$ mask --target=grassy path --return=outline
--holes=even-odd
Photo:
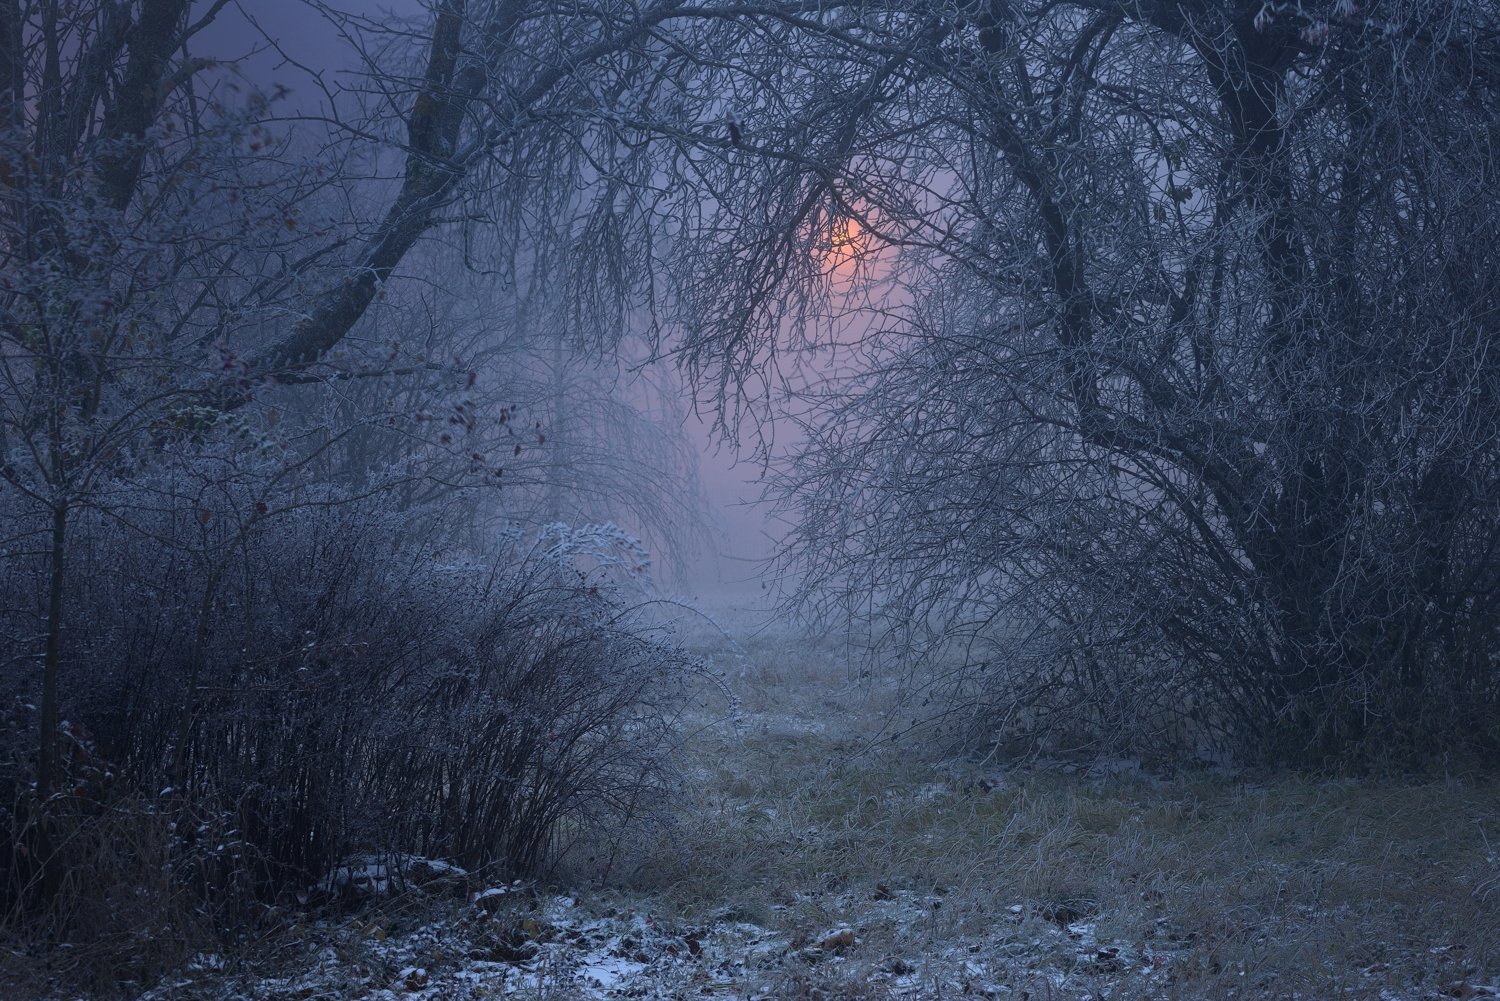
[[[598,859],[558,874],[556,885],[519,886],[478,908],[470,899],[396,899],[358,915],[313,921],[233,971],[192,969],[151,997],[338,998],[671,998],[861,999],[990,997],[1023,999],[1178,998],[1418,999],[1500,997],[1500,784],[1495,781],[1315,781],[1297,778],[1153,777],[1124,762],[1085,771],[1007,769],[946,761],[914,742],[885,740],[894,686],[857,675],[836,644],[780,631],[739,636],[740,657],[719,637],[700,641],[722,665],[740,712],[732,725],[712,694],[682,757],[686,784],[671,823],[615,855],[605,881]]]

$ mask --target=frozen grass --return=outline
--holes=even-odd
[[[1407,999],[1500,997],[1500,783],[1494,779],[1323,781],[1292,777],[1152,776],[1124,761],[1080,771],[986,767],[943,759],[917,738],[890,739],[912,716],[895,679],[861,674],[843,636],[806,637],[743,614],[717,616],[734,642],[699,623],[689,640],[718,661],[730,692],[705,691],[698,728],[683,751],[684,789],[675,827],[606,860],[582,850],[554,888],[509,895],[516,909],[482,914],[463,899],[394,900],[355,916],[313,918],[234,962],[235,973],[190,972],[152,997],[527,999],[635,998],[858,999],[984,997],[1024,999],[1143,998]]]
[[[922,984],[960,990],[1042,989],[1067,998],[1100,993],[1171,997],[1301,997],[1482,996],[1500,981],[1500,859],[1500,784],[1493,780],[1319,781],[1294,777],[1152,777],[1124,762],[1071,774],[1056,770],[991,770],[943,761],[914,742],[887,739],[901,710],[888,680],[857,677],[840,642],[767,630],[740,640],[747,660],[729,674],[744,709],[739,729],[706,729],[691,748],[696,800],[675,837],[635,860],[630,881],[686,921],[731,913],[782,934],[796,951],[848,926],[856,945],[838,949],[837,963],[788,964],[791,993],[836,990],[852,998],[905,992]]]

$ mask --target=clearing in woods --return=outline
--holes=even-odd
[[[1494,779],[1317,780],[1283,776],[1155,775],[1129,762],[1043,768],[953,762],[916,739],[889,740],[897,680],[868,677],[838,642],[729,616],[728,635],[698,629],[693,641],[720,664],[738,709],[706,692],[684,754],[685,789],[668,826],[607,856],[586,851],[548,884],[410,891],[373,902],[358,914],[312,919],[236,958],[206,956],[148,997],[350,998],[1060,998],[1500,998],[1500,786]]]

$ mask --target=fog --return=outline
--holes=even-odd
[[[1497,0],[595,0],[336,0],[12,0],[0,3],[0,818],[0,995],[25,1001],[337,998],[1067,998],[1495,997],[1500,948],[1500,10]]]
[[[418,1],[339,0],[316,7],[296,0],[275,0],[265,3],[229,5],[194,41],[194,55],[232,61],[243,82],[269,90],[286,87],[285,106],[289,114],[317,119],[329,114],[342,96],[344,112],[353,106],[348,90],[359,90],[370,69],[346,35],[367,26],[413,26],[417,32],[428,5]],[[707,503],[704,540],[683,539],[684,551],[670,554],[675,565],[662,583],[670,592],[700,597],[714,604],[737,603],[763,606],[772,596],[771,581],[762,574],[784,530],[773,521],[762,501],[761,464],[755,454],[754,440],[780,440],[784,446],[789,430],[766,426],[745,429],[747,441],[744,451],[714,430],[713,401],[707,401],[669,431],[684,435],[696,454],[697,474]],[[627,380],[622,391],[628,400],[632,393]],[[691,389],[684,387],[684,402],[693,398]],[[210,5],[198,0],[199,14]],[[615,516],[628,522],[628,511]]]

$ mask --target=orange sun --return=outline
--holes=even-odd
[[[872,249],[871,235],[854,217],[842,216],[834,220],[821,254],[823,265],[828,272],[834,273],[847,269]]]

